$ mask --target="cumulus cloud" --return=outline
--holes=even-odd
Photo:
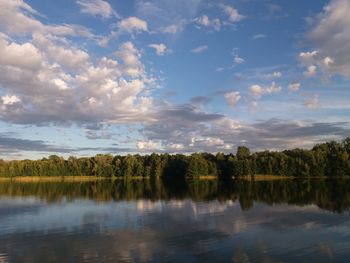
[[[175,143],[174,144],[170,144],[169,147],[174,150],[175,150],[175,151],[184,149],[184,145],[183,144]]]
[[[234,57],[234,63],[237,64],[241,64],[245,63],[245,60],[238,55],[236,54]]]
[[[28,42],[19,44],[4,37],[0,38],[1,50],[6,50],[6,56],[1,56],[0,63],[0,84],[5,95],[0,102],[1,111],[0,118],[5,121],[17,123],[41,125],[45,123],[100,123],[104,122],[121,123],[133,123],[146,120],[145,116],[152,106],[152,98],[148,95],[147,88],[151,81],[147,76],[141,60],[141,54],[130,41],[123,43],[115,53],[119,61],[112,58],[102,57],[95,62],[91,61],[90,56],[84,51],[74,48],[70,48],[57,41],[42,35],[34,35],[32,43]],[[19,57],[18,54],[26,54],[26,56]]]
[[[88,14],[94,16],[100,16],[103,18],[109,18],[113,16],[117,16],[117,13],[116,13],[108,2],[103,0],[77,0],[77,2],[76,2],[80,7],[80,11],[85,14]]]
[[[88,138],[93,139],[101,138],[110,139],[112,135],[103,128],[110,125],[136,125],[140,136],[133,149],[123,149],[125,153],[132,150],[144,152],[156,150],[166,152],[222,151],[229,152],[239,144],[244,144],[255,150],[308,146],[329,136],[342,137],[349,133],[344,124],[329,124],[273,120],[249,124],[239,122],[222,114],[204,111],[204,105],[210,100],[206,97],[194,97],[188,103],[177,105],[153,100],[152,89],[158,84],[149,74],[142,60],[142,52],[132,41],[121,42],[109,56],[96,57],[81,46],[77,46],[69,36],[81,36],[92,37],[90,31],[83,27],[63,24],[59,25],[45,24],[37,19],[38,13],[22,1],[8,1],[0,0],[0,29],[7,34],[0,34],[0,119],[4,122],[37,125],[82,125]],[[137,16],[123,19],[116,23],[114,36],[149,32],[149,23],[155,23],[150,17],[166,22],[158,24],[157,30],[173,34],[178,33],[186,23],[192,23],[197,14],[197,9],[200,1],[151,1],[136,1]],[[346,76],[344,66],[347,62],[340,60],[338,53],[348,46],[338,38],[346,37],[345,31],[346,24],[339,23],[340,37],[332,39],[329,43],[342,43],[337,52],[326,52],[329,46],[319,44],[309,51],[301,52],[299,58],[307,73],[309,67],[315,66],[315,73],[340,74]],[[274,81],[269,85],[252,85],[249,89],[250,102],[254,104],[263,96],[280,92],[283,88]],[[319,25],[333,17],[335,3],[345,3],[339,0],[331,2],[317,20]],[[59,149],[39,140],[32,148],[50,152],[70,152],[77,149]],[[241,94],[235,90],[222,95],[232,108],[241,100]],[[231,23],[239,21],[244,18],[232,7],[225,9]],[[320,103],[318,95],[305,99],[304,106],[310,108],[317,108]],[[11,149],[26,150],[15,145],[25,141],[14,141],[7,138],[2,140],[2,148],[10,149],[10,143],[15,146]],[[165,44],[154,44],[149,45],[159,56],[167,51]],[[202,26],[213,26],[214,20],[202,16],[198,23]],[[276,71],[264,76],[272,81],[281,77],[282,73]],[[91,15],[107,18],[113,16],[96,10]],[[207,50],[208,45],[193,48],[192,52],[199,53]],[[243,64],[244,59],[234,53],[234,64]],[[295,91],[300,88],[300,83],[291,83],[288,90]],[[94,150],[113,151],[122,149],[114,146],[107,148],[96,148]],[[191,10],[185,10],[186,16],[178,17],[178,10],[185,9],[189,5]],[[98,130],[86,129],[90,125],[98,125]],[[309,36],[317,29],[317,25],[309,32]],[[348,18],[335,16],[341,21]],[[84,1],[79,2],[105,2],[103,1]],[[165,5],[168,7],[157,10]],[[162,17],[156,18],[159,13]]]
[[[16,95],[5,95],[1,97],[1,98],[3,105],[12,105],[21,101]]]
[[[250,102],[252,108],[257,108],[258,104],[258,102],[264,94],[270,94],[277,93],[281,92],[282,89],[283,88],[273,81],[269,86],[264,87],[260,85],[256,84],[250,86],[249,89],[249,94],[251,98],[252,101]]]
[[[119,50],[115,52],[116,57],[123,61],[123,64],[121,68],[123,72],[127,75],[132,77],[136,77],[142,75],[144,72],[144,67],[141,61],[140,62],[141,54],[138,49],[137,50],[132,42],[129,41],[124,43],[120,46]]]
[[[264,88],[259,85],[255,84],[249,87],[249,92],[252,97],[256,99],[260,99],[260,98],[264,92]]]
[[[306,71],[303,72],[303,75],[306,77],[312,77],[316,75],[317,73],[317,66],[313,65],[311,65],[307,67]]]
[[[20,35],[29,35],[34,32],[47,33],[57,35],[76,36],[93,37],[93,34],[85,27],[78,25],[71,25],[67,24],[57,25],[45,25],[34,17],[40,15],[37,11],[23,1],[21,0],[0,0],[0,29],[9,34]]]
[[[154,49],[155,50],[157,55],[162,56],[166,53],[167,49],[166,45],[162,43],[158,44],[150,44],[149,47]]]
[[[350,74],[350,19],[349,15],[350,9],[350,2],[347,0],[333,0],[325,6],[323,12],[316,16],[314,20],[315,22],[311,30],[307,33],[306,37],[313,45],[316,51],[303,53],[299,54],[305,56],[310,60],[306,66],[310,66],[312,64],[319,67],[326,75],[335,75],[337,74],[349,78]]]
[[[294,92],[298,91],[300,88],[301,84],[298,82],[294,82],[290,84],[289,83],[288,89],[289,87],[289,91]]]
[[[241,98],[240,93],[237,91],[231,91],[233,92],[229,92],[225,94],[224,93],[224,98],[225,98],[227,102],[230,107],[235,107],[237,103]]]
[[[0,64],[17,67],[28,70],[34,70],[40,68],[42,64],[42,56],[40,52],[33,44],[29,43],[18,44],[12,41],[8,37],[4,35],[0,35]]]
[[[282,73],[279,71],[275,71],[269,74],[265,74],[264,77],[267,79],[278,79],[282,77]]]
[[[221,6],[223,10],[228,16],[228,18],[230,22],[237,22],[241,21],[244,17],[243,15],[239,14],[238,10],[232,6],[222,4]]]
[[[305,67],[305,71],[303,73],[304,77],[312,77],[316,76],[318,67],[315,65],[319,64],[318,61],[320,53],[318,50],[313,50],[315,51],[300,52],[299,55],[299,59],[304,67]]]
[[[86,51],[76,48],[75,48],[70,45],[65,41],[63,41],[59,38],[49,35],[45,35],[38,33],[34,33],[32,42],[41,50],[46,52],[47,58],[58,63],[62,66],[67,67],[71,70],[77,70],[88,63],[90,59],[89,55]]]
[[[203,52],[207,50],[208,49],[208,45],[203,45],[199,46],[191,50],[192,53],[196,53],[198,54]]]
[[[132,16],[121,20],[115,25],[114,26],[114,30],[111,31],[109,35],[103,37],[99,37],[97,40],[98,44],[103,47],[106,47],[111,40],[115,38],[119,37],[124,34],[129,34],[133,35],[138,34],[145,32],[149,32],[148,29],[148,22],[137,17]]]
[[[315,57],[319,54],[319,51],[315,50],[314,51],[302,52],[299,54],[300,59],[305,63],[310,63],[310,62],[312,63],[313,62]]]
[[[197,25],[205,27],[209,27],[216,31],[219,31],[221,28],[221,23],[220,19],[216,18],[215,19],[211,19],[206,15],[202,15],[202,16],[195,18],[194,21]]]
[[[282,89],[283,88],[274,82],[272,82],[270,86],[269,86],[265,89],[265,93],[269,94],[274,93],[279,93]]]
[[[141,141],[137,143],[137,149],[142,150],[154,150],[159,149],[159,144],[157,142],[149,141]]]
[[[130,33],[136,33],[144,31],[148,31],[148,27],[147,22],[139,18],[135,17],[128,17],[128,18],[121,20],[118,24],[118,28],[122,31]]]

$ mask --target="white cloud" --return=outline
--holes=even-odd
[[[303,103],[304,106],[310,109],[314,109],[319,108],[320,104],[319,95],[316,94],[314,95],[310,98],[305,100]]]
[[[32,44],[27,42],[23,44],[19,44],[12,42],[4,35],[0,35],[0,64],[4,64],[10,66],[18,67],[24,69],[30,70],[34,70],[40,68],[42,63],[42,56],[39,50]]]
[[[184,145],[182,144],[176,143],[172,143],[174,144],[170,144],[169,147],[174,150],[180,150],[184,149]]]
[[[137,148],[140,150],[152,150],[159,149],[159,144],[157,142],[149,141],[141,141],[137,143]]]
[[[264,75],[265,78],[268,79],[277,79],[282,77],[282,73],[278,71],[274,71],[276,72],[273,72],[269,74]]]
[[[64,90],[68,89],[69,88],[66,82],[63,80],[59,78],[55,78],[57,79],[53,79],[53,82],[59,89]]]
[[[178,34],[182,32],[186,25],[190,23],[197,14],[200,5],[202,0],[178,0],[174,1],[154,0],[135,0],[135,12],[136,16],[140,17],[146,20],[150,23],[151,28],[157,29],[157,31],[172,34]]]
[[[194,144],[200,146],[202,145],[206,147],[224,146],[225,144],[224,140],[223,140],[220,138],[207,137],[207,138],[202,139],[198,139],[194,141]]]
[[[301,85],[301,84],[297,82],[294,82],[290,84],[289,85],[288,87],[291,92],[295,92],[299,90]]]
[[[151,91],[154,86],[142,61],[142,52],[131,42],[125,42],[119,46],[113,57],[99,57],[91,54],[82,47],[74,44],[72,39],[62,37],[62,35],[89,35],[85,28],[74,25],[45,25],[35,18],[37,12],[21,1],[8,1],[0,0],[0,27],[3,32],[7,32],[13,38],[0,34],[0,86],[1,102],[0,120],[8,122],[37,125],[84,124],[115,125],[136,124],[141,126],[143,138],[136,145],[139,149],[172,150],[178,152],[201,151],[230,151],[237,143],[248,142],[256,148],[282,147],[295,145],[301,135],[294,136],[289,134],[304,128],[289,122],[283,123],[276,121],[247,125],[223,115],[203,111],[203,102],[201,106],[191,103],[180,105],[162,104],[154,103]],[[333,73],[339,69],[339,56],[324,52],[325,48],[315,45],[316,55],[301,55],[304,67],[317,66],[317,72],[322,70]],[[148,31],[147,21],[124,19],[116,30],[122,33],[134,33]],[[273,81],[270,86],[252,85],[249,90],[253,105],[262,96],[281,91],[281,87]],[[158,31],[162,29],[171,33],[178,32],[176,19],[157,27]],[[240,93],[234,91],[223,96],[232,107],[241,99]],[[315,95],[304,102],[305,107],[317,108],[319,104],[319,96]],[[326,134],[319,131],[322,125],[315,125],[305,131],[308,135],[311,128],[316,130],[316,134]],[[192,8],[187,21],[191,22],[196,15],[196,8]],[[291,83],[289,90],[300,89],[300,83]],[[170,6],[178,5],[182,8],[177,2],[159,1]],[[209,46],[202,46],[202,52]],[[328,134],[331,127],[325,127]],[[305,145],[303,140],[298,146]],[[284,131],[291,131],[287,136]],[[332,131],[342,131],[340,128]]]
[[[47,33],[57,35],[77,36],[78,35],[86,37],[93,37],[93,34],[86,28],[82,26],[65,24],[59,25],[45,25],[41,22],[33,17],[40,14],[23,1],[21,0],[0,0],[0,29],[9,34],[18,35],[29,35],[35,32]]]
[[[157,55],[161,56],[165,54],[167,50],[167,48],[165,44],[161,43],[159,44],[150,44],[149,47],[154,49],[156,51]]]
[[[227,5],[221,5],[221,6],[225,13],[227,13],[229,17],[229,21],[232,22],[237,22],[241,21],[244,17],[243,15],[239,14],[238,10],[235,8],[231,6]]]
[[[319,51],[315,50],[316,51],[301,52],[299,55],[300,59],[304,61],[306,63],[313,62],[315,57],[319,54]]]
[[[203,46],[199,46],[191,50],[192,53],[196,53],[198,54],[203,52],[207,50],[208,49],[208,45],[201,45]]]
[[[138,33],[143,31],[146,32],[148,31],[148,27],[147,22],[139,18],[135,17],[128,17],[128,18],[121,20],[118,24],[118,28],[122,31],[130,33]]]
[[[133,43],[129,41],[124,43],[120,46],[119,50],[115,52],[115,55],[123,61],[123,72],[127,75],[128,75],[132,77],[136,77],[141,75],[144,73],[144,69],[143,65],[140,61],[141,55],[139,51],[134,47]]]
[[[108,2],[103,0],[77,0],[77,4],[79,5],[81,9],[79,10],[83,13],[88,14],[94,16],[100,16],[103,18],[109,18],[113,16],[117,16],[117,14],[116,13]]]
[[[6,96],[2,96],[1,99],[3,104],[6,105],[12,105],[21,101],[20,98],[15,95],[4,95]]]
[[[271,94],[272,93],[279,93],[282,89],[283,88],[274,82],[272,82],[270,86],[269,86],[265,89],[265,93]]]
[[[208,17],[209,16],[204,15],[202,16],[195,19],[195,20],[199,25],[208,26],[210,25],[210,21]]]
[[[311,30],[307,33],[306,37],[310,41],[317,51],[317,54],[314,54],[313,59],[315,60],[310,63],[317,65],[325,74],[330,75],[338,74],[348,78],[350,77],[350,16],[348,15],[350,12],[350,4],[349,0],[332,0],[324,8],[323,12],[317,15],[314,20],[315,22]]]
[[[250,86],[249,91],[250,95],[255,98],[257,99],[261,99],[260,98],[264,92],[264,89],[259,85],[255,84],[255,85]]]
[[[265,38],[268,37],[264,34],[258,33],[260,34],[253,35],[252,38],[254,40]]]
[[[74,123],[78,124],[91,123],[121,123],[125,124],[142,122],[150,119],[153,108],[152,101],[148,91],[148,85],[152,83],[145,73],[144,66],[141,61],[141,54],[131,42],[123,43],[115,53],[120,60],[119,62],[108,57],[95,58],[93,62],[87,52],[69,46],[69,40],[51,38],[37,35],[33,39],[33,43],[27,42],[20,44],[16,43],[1,35],[0,42],[2,46],[0,51],[6,51],[5,55],[0,57],[0,85],[2,94],[12,94],[1,97],[3,106],[0,112],[0,117],[3,121],[26,124],[42,125],[51,123]],[[73,68],[67,67],[67,62],[61,54],[65,48],[68,53],[66,59],[85,58],[75,63]],[[49,44],[47,48],[40,46],[40,53],[37,45]]]
[[[206,27],[210,27],[214,29],[215,31],[219,31],[221,27],[221,23],[220,19],[214,18],[216,19],[210,19],[207,15],[203,15],[199,17],[198,16],[195,20],[194,18],[194,22],[198,25]]]
[[[34,15],[38,13],[23,1],[4,0],[0,0],[0,27],[8,33],[19,34],[26,34],[34,30],[43,30],[44,27],[42,23],[26,14]]]
[[[180,27],[177,25],[169,25],[171,26],[167,26],[161,29],[162,32],[172,34],[176,34],[179,30]]]
[[[109,35],[97,38],[97,42],[101,47],[105,47],[108,45],[109,41],[115,38],[119,37],[123,34],[127,33],[132,35],[139,34],[143,32],[148,32],[148,24],[146,21],[134,16],[133,17],[129,17],[124,19],[120,21],[115,25],[114,26],[114,30],[111,31]]]
[[[241,98],[240,93],[237,91],[231,91],[233,92],[229,92],[225,94],[224,95],[225,98],[230,107],[235,107],[237,103]]]
[[[264,87],[260,85],[255,84],[250,86],[249,89],[249,94],[252,100],[250,103],[252,108],[257,108],[258,104],[258,102],[264,94],[270,94],[277,93],[281,92],[282,88],[281,86],[274,82],[272,82],[270,86]]]
[[[238,55],[236,54],[234,57],[234,63],[237,64],[241,64],[245,63],[245,60]]]
[[[330,65],[334,64],[334,59],[332,59],[332,58],[327,56],[327,58],[326,56],[323,60],[323,64],[327,67],[332,66]]]
[[[36,32],[33,36],[33,43],[40,48],[41,51],[46,51],[48,58],[58,63],[63,66],[65,66],[72,70],[76,70],[83,65],[87,64],[90,58],[88,53],[80,49],[75,48],[64,42],[60,44],[60,39],[53,37],[49,35],[43,36],[45,35]]]
[[[317,66],[313,65],[311,65],[307,67],[307,70],[303,72],[303,75],[306,77],[312,77],[316,75],[317,73]]]

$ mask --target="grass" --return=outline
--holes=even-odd
[[[102,177],[86,176],[21,176],[15,177],[1,177],[0,180],[3,181],[27,182],[72,182],[91,181],[102,180],[107,179],[111,179],[109,178]]]
[[[236,179],[250,181],[262,181],[279,180],[283,180],[302,179],[350,179],[350,177],[346,176],[347,177],[336,177],[316,176],[291,176],[275,175],[271,175],[258,174],[254,175],[250,175],[241,177],[233,177],[231,178]]]
[[[243,180],[252,181],[262,181],[279,180],[285,180],[285,179],[289,180],[297,178],[297,177],[292,176],[288,176],[272,175],[267,175],[258,174],[254,175],[250,175],[241,177],[233,177],[235,178]]]
[[[86,182],[102,180],[119,180],[123,179],[128,180],[146,180],[150,178],[148,177],[143,177],[139,176],[131,177],[106,177],[86,176],[17,176],[13,177],[0,177],[0,182],[3,181],[25,182]]]

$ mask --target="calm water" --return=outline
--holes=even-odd
[[[296,180],[291,181],[247,182],[242,181],[220,182],[213,181],[185,182],[135,181],[109,181],[74,183],[16,183],[6,182],[0,183],[0,262],[312,262],[350,262],[350,181]]]

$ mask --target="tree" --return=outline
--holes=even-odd
[[[238,159],[242,160],[248,158],[249,158],[250,154],[250,152],[249,148],[248,148],[244,146],[240,146],[237,148],[237,152],[236,155]]]

